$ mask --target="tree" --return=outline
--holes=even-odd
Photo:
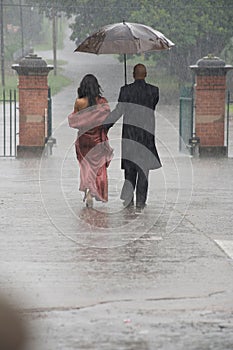
[[[10,63],[13,59],[15,55],[14,54],[25,45],[29,50],[29,46],[32,45],[32,41],[38,39],[38,34],[41,28],[41,18],[38,14],[37,10],[30,6],[25,6],[25,0],[8,0],[3,2],[3,6],[4,28],[4,38],[5,44],[4,53],[6,60]]]
[[[124,19],[127,21],[133,21],[147,24],[162,32],[177,45],[168,52],[164,52],[157,55],[153,54],[159,65],[169,67],[171,73],[176,74],[183,80],[189,76],[189,65],[195,63],[196,60],[210,53],[219,55],[226,45],[232,36],[232,27],[233,5],[231,0],[141,0],[136,1],[134,0],[90,0],[55,0],[51,1],[43,0],[28,0],[31,4],[35,3],[44,11],[48,12],[52,5],[56,10],[65,12],[68,17],[74,16],[74,21],[71,25],[72,31],[71,39],[78,43],[90,34],[105,24],[116,22],[120,22]]]
[[[210,53],[219,55],[232,36],[232,27],[231,20],[233,13],[233,6],[229,0],[196,0],[195,2],[188,0],[176,0],[172,1],[166,0],[160,1],[142,0],[140,9],[132,13],[131,19],[137,21],[143,18],[146,23],[161,31],[173,41],[176,45],[169,53],[165,53],[165,60],[164,55],[160,55],[161,63],[166,64],[170,67],[171,72],[177,74],[181,80],[187,79],[189,75],[189,65],[196,63],[196,60]]]
[[[29,4],[39,6],[40,10],[41,11],[45,12],[47,16],[50,16],[51,10],[52,9],[57,12],[64,12],[68,18],[74,15],[74,21],[71,25],[72,31],[71,39],[77,42],[77,43],[81,41],[88,35],[102,26],[116,21],[120,22],[124,19],[128,19],[132,10],[132,0],[125,2],[125,0],[73,0],[66,0],[65,3],[61,0],[53,0],[49,1],[45,0],[27,0]]]

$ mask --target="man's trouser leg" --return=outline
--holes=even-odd
[[[126,168],[125,171],[125,181],[122,190],[121,195],[121,199],[124,200],[126,205],[130,204],[133,201],[134,191],[136,184],[137,174],[137,170],[136,165],[132,163],[131,166]]]
[[[136,206],[143,207],[144,207],[146,202],[148,190],[148,181],[149,171],[148,169],[144,170],[138,167],[138,174],[136,190]]]

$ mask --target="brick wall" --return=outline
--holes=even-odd
[[[24,76],[20,75],[19,78],[19,82],[18,86],[19,90],[19,116],[20,120],[19,127],[19,146],[44,146],[45,136],[45,109],[47,109],[48,101],[48,93],[47,76]]]
[[[224,76],[196,76],[196,108],[195,119],[196,135],[200,138],[201,146],[224,146],[224,127],[225,105],[226,77],[225,74]]]

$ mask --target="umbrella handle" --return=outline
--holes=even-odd
[[[127,85],[127,77],[126,62],[126,54],[124,54],[124,73],[125,81],[125,85]]]

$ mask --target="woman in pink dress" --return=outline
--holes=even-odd
[[[70,127],[75,128],[79,130],[75,144],[76,153],[80,168],[80,187],[79,189],[85,193],[84,199],[87,207],[93,207],[93,197],[97,200],[105,202],[108,201],[108,189],[107,168],[112,158],[113,151],[108,142],[107,132],[103,126],[104,121],[110,113],[110,109],[106,99],[101,95],[101,88],[95,76],[91,74],[87,74],[82,80],[78,89],[78,97],[75,102],[74,111],[68,117]]]

